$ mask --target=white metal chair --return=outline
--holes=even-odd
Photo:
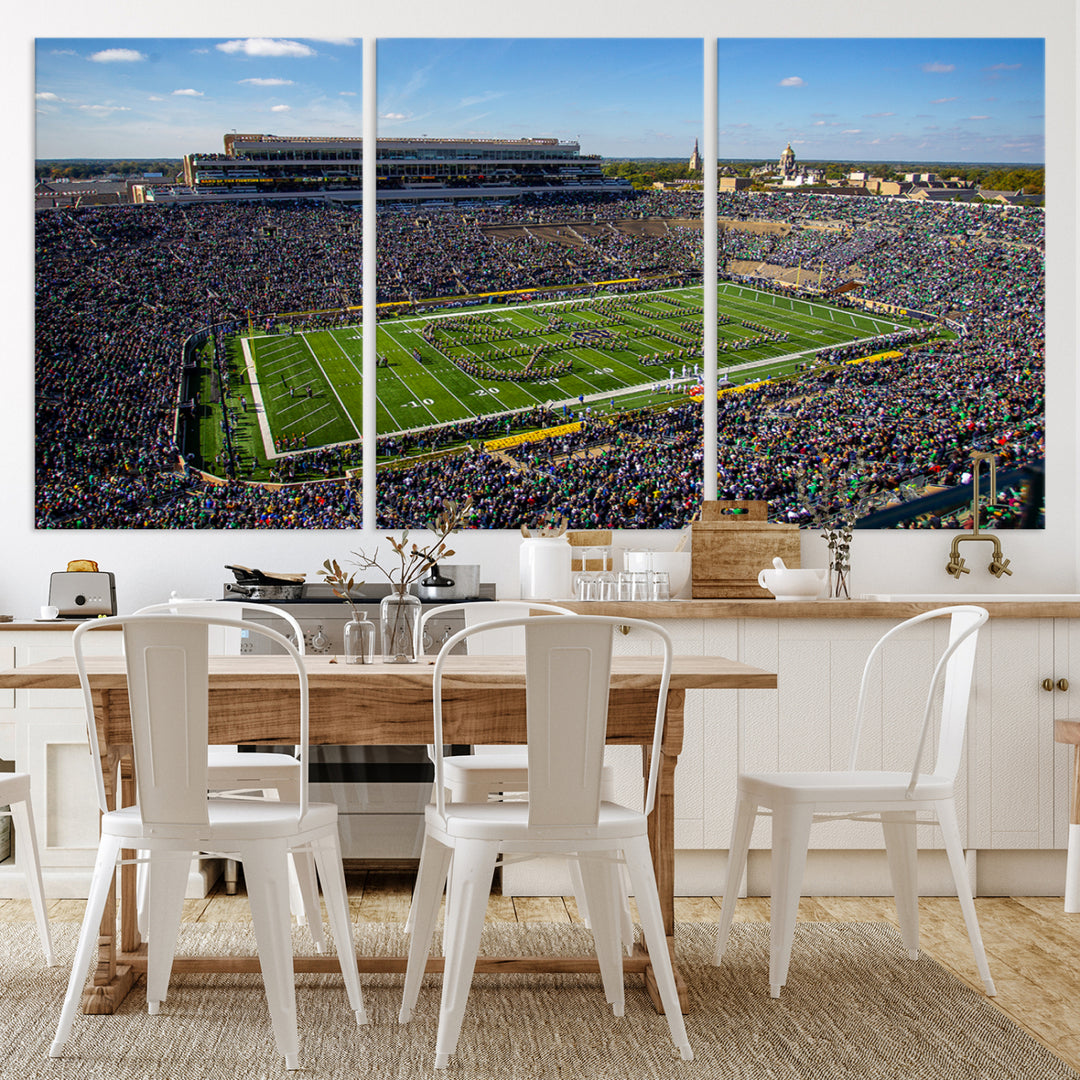
[[[528,790],[528,759],[526,746],[477,747],[478,752],[444,757],[444,779],[451,803],[486,802],[491,797],[524,797]],[[444,617],[451,612],[463,611],[466,626],[470,627],[493,621],[527,617],[532,612],[572,616],[574,612],[558,605],[526,601],[491,601],[482,603],[470,602],[441,605],[424,612],[421,622],[421,640],[429,619]],[[516,627],[501,632],[474,636],[465,643],[470,654],[521,655],[524,649],[524,633]],[[579,914],[587,926],[590,922],[587,903],[576,860],[570,860],[568,866]],[[628,901],[623,888],[621,929],[624,946],[629,954],[633,952],[634,932]],[[601,797],[605,802],[614,800],[614,769],[606,765],[602,769]],[[412,931],[414,910],[411,905],[405,928],[408,933]],[[433,747],[428,746],[429,756],[434,760]]]
[[[738,778],[738,793],[714,963],[719,965],[725,950],[756,816],[760,812],[772,812],[772,850],[770,932],[770,986],[772,997],[778,997],[787,976],[811,824],[816,820],[881,821],[903,941],[913,959],[919,954],[916,824],[939,824],[978,971],[989,996],[996,994],[980,936],[954,805],[954,781],[959,768],[973,675],[978,632],[989,616],[985,609],[973,606],[951,606],[920,614],[894,627],[879,640],[868,657],[861,681],[848,768],[841,771],[744,774]],[[933,670],[911,771],[857,770],[860,737],[867,699],[878,668],[876,660],[884,645],[911,628],[942,616],[950,618],[949,641]],[[935,713],[940,712],[936,762],[929,771],[923,765]]]
[[[154,861],[150,885],[147,996],[149,1012],[156,1015],[166,994],[183,904],[183,886],[192,856],[203,852],[230,856],[242,860],[275,1042],[288,1070],[300,1067],[286,874],[288,852],[305,846],[314,852],[351,1008],[360,1024],[366,1023],[353,943],[340,851],[335,804],[309,803],[307,779],[303,770],[308,748],[308,683],[302,657],[284,635],[255,623],[243,624],[248,633],[264,635],[284,649],[295,668],[299,693],[298,733],[301,773],[298,803],[210,797],[207,785],[209,627],[231,624],[223,617],[155,614],[102,619],[81,624],[73,633],[74,654],[87,711],[88,735],[97,775],[97,791],[101,812],[101,839],[73,968],[50,1057],[62,1055],[97,942],[99,926],[121,848],[151,851]],[[108,808],[82,639],[90,632],[119,628],[123,629],[137,799],[136,805],[114,810]]]
[[[300,765],[295,756],[278,752],[240,752],[236,746],[211,746],[208,757],[208,790],[218,794],[260,791],[263,797],[293,803],[299,802]],[[247,611],[276,616],[290,627],[296,647],[302,656],[305,652],[304,633],[294,616],[282,608],[265,604],[245,604],[242,600],[225,602],[174,597],[169,601],[140,608],[135,614],[174,613],[217,616],[235,624],[242,622]],[[307,922],[317,951],[324,952],[325,945],[315,865],[310,852],[298,851],[290,854],[290,908],[300,924]],[[140,872],[138,895],[140,935],[147,937],[148,923],[146,913],[148,875]],[[227,859],[225,865],[226,893],[236,892],[237,868],[235,860]],[[239,633],[239,625],[228,625],[226,633]],[[225,652],[232,652],[226,636]]]
[[[26,884],[39,936],[48,966],[54,966],[59,962],[55,959],[45,903],[43,883],[30,797],[30,775],[25,773],[1,773],[0,778],[0,806],[8,806],[8,810],[0,810],[0,816],[10,816],[15,830],[16,855],[19,863],[25,868]]]
[[[624,1001],[617,894],[608,867],[612,861],[624,861],[629,870],[641,922],[673,1042],[684,1060],[692,1060],[667,947],[647,832],[647,819],[655,800],[672,657],[672,640],[665,630],[651,623],[614,616],[553,616],[498,621],[466,628],[446,640],[435,662],[433,691],[436,805],[427,809],[424,848],[400,1019],[407,1023],[415,1007],[444,885],[453,862],[444,933],[445,964],[435,1067],[444,1069],[456,1049],[498,855],[563,854],[579,858],[605,994],[616,1016],[622,1016]],[[454,645],[477,634],[519,626],[524,628],[529,800],[456,804],[445,801],[443,742],[443,671]],[[612,655],[612,627],[627,624],[657,636],[664,647],[644,813],[601,800],[600,791]]]

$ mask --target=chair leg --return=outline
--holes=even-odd
[[[770,925],[770,990],[772,998],[778,998],[787,977],[812,821],[812,806],[789,805],[773,808],[772,835]]]
[[[247,843],[239,854],[243,865],[267,1001],[277,1049],[284,1056],[286,1070],[299,1069],[299,1048],[296,1018],[295,989],[291,943],[286,864],[287,850],[285,843],[263,841]]]
[[[10,803],[10,808],[18,849],[18,860],[25,868],[25,875],[28,892],[47,966],[56,966],[58,962],[54,954],[46,907],[43,882],[31,804],[27,799]]]
[[[739,888],[747,861],[749,846],[757,815],[757,805],[740,794],[737,804],[729,849],[727,872],[714,956],[712,963],[719,967],[728,941],[739,892]]]
[[[181,919],[186,885],[192,854],[186,851],[181,853],[165,852],[154,853],[145,868],[149,884],[147,914],[149,937],[148,946],[146,988],[148,1012],[155,1016],[166,996]]]
[[[653,864],[647,838],[637,837],[626,843],[624,853],[638,907],[638,911],[656,982],[667,1019],[672,1040],[684,1061],[694,1060],[687,1036],[662,918]]]
[[[624,976],[620,952],[621,940],[621,921],[618,864],[586,856],[571,861],[577,868],[582,891],[593,914],[591,929],[607,1002],[612,1005],[614,1016],[621,1017],[624,1013]],[[614,856],[614,852],[604,855]]]
[[[135,853],[139,860],[136,866],[136,905],[137,927],[141,939],[145,942],[149,942],[149,927],[148,922],[149,900],[149,852],[145,850],[140,850]],[[229,860],[235,866],[236,862]]]
[[[114,877],[116,861],[120,850],[121,842],[117,837],[103,836],[100,841],[75,957],[56,1033],[48,1054],[52,1058],[59,1057],[70,1034],[83,987],[93,960],[105,906]]]
[[[919,920],[918,897],[916,815],[911,812],[882,812],[881,821],[902,938],[911,958],[917,960],[919,949]]]
[[[976,965],[988,996],[996,996],[996,989],[989,968],[979,927],[966,866],[953,800],[945,800],[935,804],[935,810],[944,838],[947,853]]]
[[[323,929],[315,862],[311,851],[304,847],[290,852],[289,867],[290,895],[290,910],[300,924],[307,922],[317,952],[325,953],[326,941]],[[279,780],[276,788],[263,789],[264,797],[292,803],[299,803],[300,796],[298,775],[296,780]]]
[[[333,832],[321,837],[313,842],[311,851],[322,882],[328,915],[350,1004],[360,1026],[368,1022],[364,1007],[358,972],[357,962],[338,835],[335,827]]]
[[[452,857],[452,849],[440,843],[429,836],[425,837],[412,903],[413,925],[410,931],[410,943],[399,1022],[407,1023],[412,1017],[425,969],[438,912]],[[449,917],[444,922],[444,940],[449,930]]]
[[[436,1048],[435,1069],[446,1068],[457,1044],[476,961],[498,850],[497,842],[476,840],[458,840],[455,844],[451,893],[448,899],[448,912],[455,922],[449,945],[443,949],[446,957]]]

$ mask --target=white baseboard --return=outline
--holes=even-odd
[[[1065,850],[985,850],[969,853],[969,872],[974,868],[973,888],[979,896],[1010,895],[1063,896],[1065,876]],[[875,896],[892,895],[885,852],[877,850],[812,850],[808,855],[802,894],[808,896]],[[530,896],[570,895],[572,891],[564,859],[540,858],[503,867],[503,895]],[[675,853],[675,893],[679,896],[722,896],[728,855],[725,851],[682,851]],[[921,895],[956,895],[944,851],[924,850],[919,852],[919,887]],[[769,851],[751,851],[747,877],[748,895],[769,895],[770,855]]]
[[[92,867],[42,867],[42,873],[45,895],[48,900],[59,899],[86,899],[92,876]],[[185,895],[185,899],[196,899],[205,897],[223,872],[223,860],[217,859],[193,860]],[[24,899],[28,897],[24,875],[13,866],[2,866],[0,870],[0,899]]]

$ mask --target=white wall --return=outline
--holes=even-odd
[[[372,548],[380,538],[372,532],[258,532],[35,531],[33,527],[33,288],[32,281],[33,37],[38,36],[356,36],[853,36],[1028,36],[1047,37],[1047,278],[1048,436],[1047,529],[1038,533],[1007,533],[1001,538],[1015,574],[1001,584],[976,567],[959,588],[973,592],[1080,592],[1080,522],[1077,354],[1076,14],[1072,0],[1029,0],[1023,5],[987,0],[976,6],[954,0],[911,0],[886,14],[864,0],[731,6],[700,0],[665,6],[638,0],[552,0],[528,7],[484,0],[463,4],[418,0],[402,6],[327,2],[306,7],[272,0],[191,1],[172,6],[117,3],[108,6],[56,0],[36,8],[25,4],[5,19],[1,72],[8,162],[0,179],[0,236],[5,241],[0,272],[0,341],[0,612],[29,618],[45,600],[49,575],[73,558],[91,558],[116,575],[119,609],[126,612],[176,589],[188,595],[219,595],[227,563],[314,574],[326,556],[347,557],[350,550]],[[856,591],[949,592],[955,584],[944,572],[951,535],[938,533],[875,532],[858,534],[853,550],[853,584]],[[483,579],[496,581],[501,595],[517,594],[517,533],[466,533],[455,538],[456,561],[481,563]],[[670,547],[676,540],[671,533],[619,534],[620,545]],[[816,533],[803,534],[803,565],[824,565],[824,546]]]

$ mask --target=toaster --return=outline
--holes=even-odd
[[[103,615],[108,616],[116,614],[115,580],[113,572],[55,572],[50,575],[49,604],[58,608],[59,618],[91,618]]]

